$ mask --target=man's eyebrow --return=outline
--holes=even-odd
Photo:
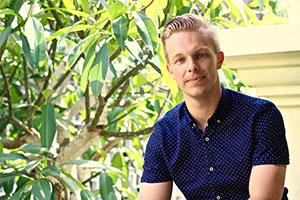
[[[182,53],[178,53],[176,54],[173,56],[172,57],[171,61],[172,59],[172,61],[177,58],[183,56],[183,54]]]
[[[209,51],[209,48],[201,47],[195,50],[196,51]]]

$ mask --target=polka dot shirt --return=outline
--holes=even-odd
[[[155,183],[169,181],[174,181],[187,199],[212,199],[245,200],[249,198],[249,191],[248,189],[251,170],[254,165],[273,164],[289,164],[289,155],[288,148],[285,136],[285,130],[283,120],[279,111],[274,104],[268,101],[248,96],[228,89],[222,88],[222,95],[217,109],[208,121],[208,125],[205,129],[204,133],[196,127],[191,116],[188,111],[184,102],[178,105],[171,110],[161,119],[156,123],[154,132],[151,135],[147,144],[144,162],[144,170],[141,181],[149,183]]]

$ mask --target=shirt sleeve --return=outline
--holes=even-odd
[[[255,130],[255,147],[253,159],[253,165],[272,164],[289,164],[289,152],[285,134],[284,122],[281,114],[274,104],[270,103],[267,107],[260,112],[256,119],[255,127],[254,132]]]
[[[156,126],[154,131],[151,135],[149,139],[147,144],[146,149],[143,168],[144,168],[143,174],[140,182],[155,183],[170,181],[171,179],[166,163],[166,162],[163,156],[163,150],[161,134],[162,130],[160,129]]]

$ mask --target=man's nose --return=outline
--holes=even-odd
[[[201,66],[198,66],[198,64],[195,59],[191,58],[190,58],[188,62],[188,72],[192,73],[191,72],[199,71],[199,67]]]

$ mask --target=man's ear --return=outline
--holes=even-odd
[[[224,53],[221,51],[219,51],[217,55],[217,69],[220,69],[223,63],[224,59]]]

